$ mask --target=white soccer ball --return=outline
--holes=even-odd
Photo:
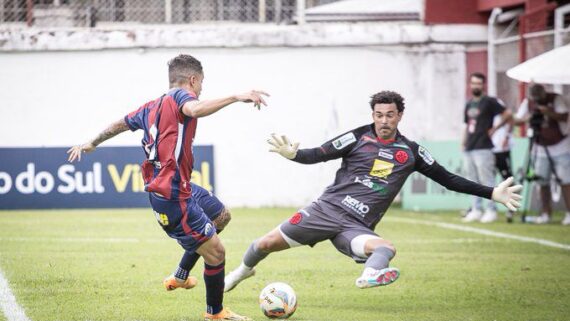
[[[290,317],[295,311],[297,307],[297,299],[294,290],[287,284],[280,282],[276,282],[268,285],[261,291],[259,298],[260,307],[263,312],[268,318],[277,319],[285,319]]]

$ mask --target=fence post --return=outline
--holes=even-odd
[[[165,23],[167,24],[171,24],[172,22],[172,0],[165,0]]]
[[[263,23],[267,22],[266,21],[266,0],[259,0],[258,9],[258,22]]]
[[[490,96],[496,96],[497,92],[496,70],[495,59],[495,37],[496,39],[495,31],[495,27],[496,21],[498,17],[503,11],[499,8],[494,8],[488,20],[488,47],[487,52],[488,56],[487,60],[488,66],[487,76],[488,82],[487,90]]]
[[[554,32],[554,48],[557,48],[563,45],[563,31],[565,27],[564,24],[564,19],[565,15],[570,13],[570,4],[568,4],[555,9]],[[563,94],[563,88],[560,84],[554,86],[554,91],[559,94]]]
[[[298,25],[302,25],[305,24],[305,13],[306,1],[304,0],[297,0],[297,23]]]

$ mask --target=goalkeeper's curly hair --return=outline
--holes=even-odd
[[[398,112],[403,112],[405,108],[404,98],[399,94],[393,91],[382,91],[371,96],[370,105],[373,111],[376,104],[389,104],[394,103],[397,107]]]

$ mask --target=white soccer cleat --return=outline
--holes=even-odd
[[[372,287],[383,286],[388,285],[396,281],[399,277],[400,273],[398,269],[389,267],[381,270],[374,270],[370,273],[365,273],[360,277],[356,281],[356,287],[363,289]]]
[[[539,216],[538,216],[534,219],[534,223],[537,224],[546,224],[550,223],[550,217],[547,213],[543,213]]]
[[[565,217],[562,222],[562,225],[570,225],[570,212],[567,212],[565,215]]]
[[[235,288],[240,282],[246,279],[255,275],[255,270],[254,268],[248,269],[250,268],[243,268],[240,266],[239,268],[233,271],[232,271],[226,275],[224,281],[225,283],[224,288],[224,292],[228,292]]]
[[[471,222],[479,221],[481,219],[482,213],[481,211],[476,209],[472,209],[462,220],[462,222],[468,223]]]
[[[491,210],[487,209],[481,218],[480,221],[482,223],[490,223],[496,221],[498,217],[497,212],[493,210]]]

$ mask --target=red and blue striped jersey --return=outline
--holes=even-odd
[[[192,146],[198,119],[186,116],[180,110],[186,102],[197,99],[194,94],[179,88],[173,88],[164,96],[148,102],[124,117],[125,122],[132,131],[142,129],[144,133],[142,144],[148,160],[153,162],[144,162],[142,170],[145,178],[145,190],[149,192],[155,192],[168,199],[175,200],[187,199],[191,197],[191,187],[190,182],[193,166],[193,159]],[[159,121],[156,127],[158,115]],[[159,114],[159,104],[161,106]]]

